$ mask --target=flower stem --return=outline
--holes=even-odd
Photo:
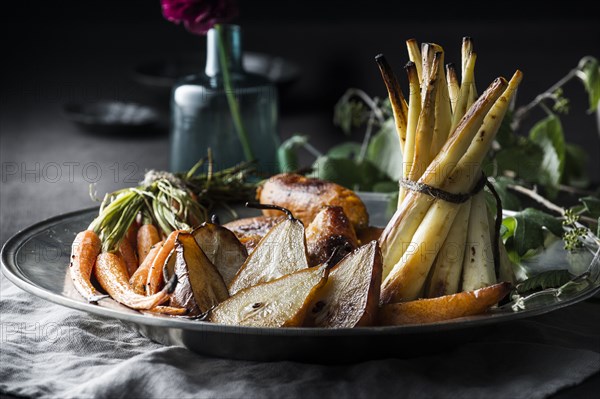
[[[222,66],[221,70],[222,70],[224,89],[230,109],[232,119],[247,161],[253,161],[255,158],[251,149],[249,139],[240,114],[239,105],[234,94],[230,76],[227,55],[224,46],[224,42],[225,38],[223,32],[223,28],[219,23],[214,26],[219,35],[218,46],[220,62]]]

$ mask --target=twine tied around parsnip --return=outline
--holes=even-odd
[[[467,193],[452,193],[421,182],[413,181],[403,178],[399,180],[400,186],[409,190],[430,196],[430,197],[457,204],[461,204],[467,201],[473,196],[477,194],[486,187],[487,187],[494,197],[496,204],[496,213],[494,229],[494,245],[492,246],[495,270],[499,270],[499,257],[500,249],[499,244],[502,221],[502,202],[500,197],[492,184],[488,179],[486,175],[482,172],[482,176],[477,182],[471,191]]]

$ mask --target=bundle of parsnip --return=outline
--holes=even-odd
[[[401,91],[399,83],[382,54],[376,58],[389,94],[404,160],[398,208],[379,240],[384,261],[381,297],[382,304],[409,301],[421,297],[435,297],[474,290],[494,284],[498,281],[513,281],[512,269],[504,248],[494,228],[496,222],[486,204],[482,183],[481,164],[493,141],[522,77],[521,72],[517,70],[509,81],[501,77],[495,79],[481,95],[477,95],[474,77],[476,57],[470,38],[464,38],[462,45],[462,74],[460,83],[455,67],[451,64],[444,66],[444,51],[438,44],[423,43],[420,49],[414,38],[406,42],[410,61],[405,67],[408,77],[410,94],[407,102]]]

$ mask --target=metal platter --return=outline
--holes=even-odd
[[[383,327],[365,327],[350,329],[292,328],[275,329],[226,326],[181,318],[143,314],[125,307],[110,299],[102,300],[96,305],[85,302],[73,288],[67,272],[71,244],[77,232],[85,229],[98,212],[97,207],[57,216],[31,226],[13,236],[5,244],[1,252],[2,270],[6,277],[23,290],[54,303],[89,313],[90,317],[99,316],[120,320],[135,327],[144,335],[163,344],[183,346],[203,355],[231,358],[268,361],[289,360],[323,363],[336,363],[386,357],[409,357],[423,354],[423,347],[433,353],[472,339],[497,324],[547,313],[587,299],[600,291],[600,279],[595,278],[582,288],[567,291],[558,296],[547,295],[516,311],[510,306],[503,306],[488,314],[433,324]],[[386,224],[387,198],[366,193],[361,195],[369,210],[373,224]],[[589,269],[600,270],[600,253],[595,253]],[[240,216],[250,216],[254,211],[244,209]]]

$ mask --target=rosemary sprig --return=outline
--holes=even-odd
[[[173,174],[166,172],[152,170],[147,172],[140,186],[122,189],[106,195],[101,204],[99,214],[88,227],[99,235],[102,241],[103,251],[107,252],[116,250],[118,245],[140,212],[145,223],[154,223],[165,236],[175,230],[188,230],[208,220],[209,212],[217,205],[223,205],[227,207],[227,203],[251,200],[255,194],[256,183],[250,182],[255,173],[254,163],[246,162],[230,168],[214,172],[210,150],[207,159],[202,159],[186,173]],[[196,172],[208,162],[208,173]]]

